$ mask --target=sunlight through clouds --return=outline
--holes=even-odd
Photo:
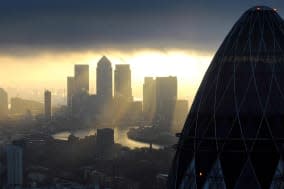
[[[43,86],[54,90],[57,89],[66,89],[66,77],[74,75],[73,70],[74,64],[90,64],[90,93],[95,93],[95,81],[96,65],[98,61],[103,55],[107,56],[112,63],[114,70],[115,64],[130,64],[132,73],[132,84],[133,94],[136,99],[141,99],[142,95],[143,81],[145,76],[150,76],[154,77],[159,76],[178,76],[178,87],[179,97],[184,99],[191,100],[195,94],[195,92],[212,58],[211,54],[204,54],[192,51],[188,51],[175,49],[165,50],[142,49],[134,51],[121,51],[110,49],[106,50],[98,51],[69,52],[61,53],[48,52],[31,56],[1,56],[0,59],[1,64],[5,66],[5,70],[0,70],[0,75],[1,85],[5,87],[14,87],[19,86],[23,88],[39,89]]]

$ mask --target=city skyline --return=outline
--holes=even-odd
[[[22,98],[36,100],[40,102],[44,102],[42,96],[46,89],[50,90],[55,98],[53,106],[62,105],[68,104],[68,80],[72,79],[74,74],[74,67],[89,66],[89,94],[97,94],[96,89],[96,82],[97,72],[96,74],[97,65],[103,57],[107,57],[102,55],[95,64],[96,65],[90,64],[79,64],[69,65],[68,69],[72,68],[71,69],[71,75],[64,75],[64,82],[60,88],[56,88],[53,84],[43,86],[38,88],[25,88],[24,84],[17,88],[17,94],[14,90],[12,93],[8,91],[17,87],[6,87],[8,88],[2,87],[7,91],[9,95],[9,99],[13,97],[20,97]],[[152,73],[148,75],[144,75],[140,72],[138,76],[141,81],[137,84],[133,78],[137,78],[137,70],[133,69],[131,63],[130,65],[131,73],[131,78],[132,82],[131,86],[134,100],[143,100],[143,83],[145,77],[160,77],[177,76],[178,82],[179,83],[178,92],[178,99],[186,99],[190,103],[194,96],[201,77],[193,74],[192,77],[196,77],[193,80],[189,79],[185,80],[179,77],[177,75],[171,74],[171,70],[169,69],[163,74],[158,74],[160,67],[152,70],[148,70]],[[116,64],[110,61],[111,65],[113,68],[112,75],[113,73],[113,84],[114,82],[114,69],[116,65],[121,65],[120,63]],[[187,84],[191,83],[185,87],[185,90],[183,85]],[[198,69],[206,70],[206,66],[203,68]],[[177,65],[172,65],[173,67],[177,67]],[[168,61],[167,64],[171,64]],[[114,91],[114,85],[113,87],[113,93]],[[24,90],[27,93],[23,93]],[[154,67],[158,66],[156,64]],[[155,73],[157,69],[157,74]],[[55,85],[59,83],[55,83]]]
[[[185,98],[190,101],[194,97],[196,89],[200,82],[202,75],[205,71],[211,59],[210,55],[202,56],[197,56],[193,58],[184,52],[173,51],[167,53],[154,50],[147,50],[142,53],[136,53],[132,56],[124,55],[127,59],[123,60],[117,51],[116,54],[112,52],[110,56],[106,55],[112,64],[113,69],[118,64],[130,64],[132,72],[132,81],[133,97],[137,99],[142,99],[143,94],[142,91],[144,77],[154,77],[177,76],[180,86],[178,94],[180,98]],[[90,68],[90,93],[96,93],[96,71],[97,63],[104,55],[90,54],[83,58],[79,55],[74,55],[72,63],[66,62],[62,64],[58,64],[48,65],[46,69],[45,66],[33,65],[33,69],[38,71],[32,71],[24,64],[18,66],[21,69],[24,76],[21,77],[21,81],[10,72],[15,72],[14,68],[6,68],[6,75],[1,75],[7,79],[2,79],[0,85],[4,88],[18,88],[24,90],[28,90],[32,89],[39,90],[49,89],[52,91],[65,90],[67,93],[66,80],[66,75],[73,75],[73,66],[77,64],[88,64]],[[65,61],[64,54],[58,57],[55,55],[49,55],[55,59],[64,62]],[[27,58],[23,57],[22,62],[30,61],[34,58]],[[43,61],[42,65],[46,65],[44,58],[43,60],[38,60],[39,62]],[[50,77],[51,72],[52,76],[49,80],[45,77]],[[12,76],[13,80],[8,81]],[[35,80],[32,78],[38,78]]]
[[[33,0],[0,1],[0,189],[42,189],[49,188],[64,189],[68,188],[85,189],[183,189],[196,188],[240,189],[283,188],[284,116],[284,55],[284,21],[281,15],[284,9],[284,1],[276,0],[203,0],[199,1],[181,0]]]
[[[138,2],[139,6],[128,0],[124,0],[117,8],[117,2],[103,3],[99,1],[87,1],[85,5],[79,5],[73,1],[68,3],[64,0],[60,2],[51,1],[43,3],[30,0],[25,3],[15,0],[16,3],[6,2],[2,4],[3,20],[0,25],[4,29],[0,31],[0,64],[6,68],[0,70],[0,87],[5,88],[20,88],[24,90],[35,89],[43,90],[47,88],[53,91],[66,90],[65,83],[65,76],[73,73],[72,66],[76,64],[90,64],[90,92],[95,94],[96,88],[95,74],[96,64],[103,55],[108,56],[114,68],[114,64],[130,64],[132,69],[133,93],[134,98],[142,98],[142,87],[145,76],[159,77],[173,75],[179,77],[179,98],[187,98],[191,104],[197,89],[214,53],[240,12],[244,11],[248,6],[265,4],[278,9],[281,16],[284,5],[282,1],[254,0],[237,2],[233,1],[217,1],[220,3],[213,3],[207,0],[202,3],[186,1],[163,1],[158,0]],[[28,22],[36,17],[35,22]],[[107,20],[105,24],[99,20]],[[59,27],[49,27],[53,24]],[[19,10],[13,13],[13,9]],[[220,25],[220,17],[223,20]],[[71,21],[72,15],[75,19]],[[108,27],[112,28],[111,32]]]

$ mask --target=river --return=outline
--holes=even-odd
[[[149,147],[149,144],[133,140],[128,138],[127,134],[128,130],[126,129],[124,129],[114,128],[114,135],[115,143],[118,143],[124,146],[126,146],[132,149],[139,148]],[[72,132],[74,135],[80,138],[85,138],[83,137],[88,136],[96,134],[96,129],[83,129],[85,130],[80,130]],[[52,135],[54,139],[61,140],[68,140],[68,137],[71,133],[70,131],[63,131],[65,132],[60,132],[53,135]],[[152,146],[153,149],[159,149],[163,148],[163,146],[154,144]]]

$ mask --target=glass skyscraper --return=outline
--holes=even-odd
[[[284,140],[284,22],[275,9],[267,7],[258,6],[252,8],[245,12],[233,27],[218,50],[207,71],[199,88],[184,127],[177,145],[177,149],[169,177],[169,189],[197,189],[201,188],[236,189],[253,188],[251,189],[283,188],[284,178],[283,154]]]

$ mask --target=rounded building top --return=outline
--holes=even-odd
[[[278,171],[283,168],[278,168],[277,164],[282,165],[283,161],[284,129],[283,125],[284,119],[284,97],[283,93],[284,79],[284,22],[275,9],[263,6],[256,6],[245,12],[232,28],[215,55],[203,79],[194,99],[177,146],[177,150],[169,178],[169,184],[172,189],[183,188],[208,188],[212,187],[225,188],[275,188]],[[252,181],[249,186],[247,181],[248,177]]]
[[[277,9],[266,6],[255,6],[251,8],[247,11],[254,11],[252,12],[257,11],[277,11]]]

